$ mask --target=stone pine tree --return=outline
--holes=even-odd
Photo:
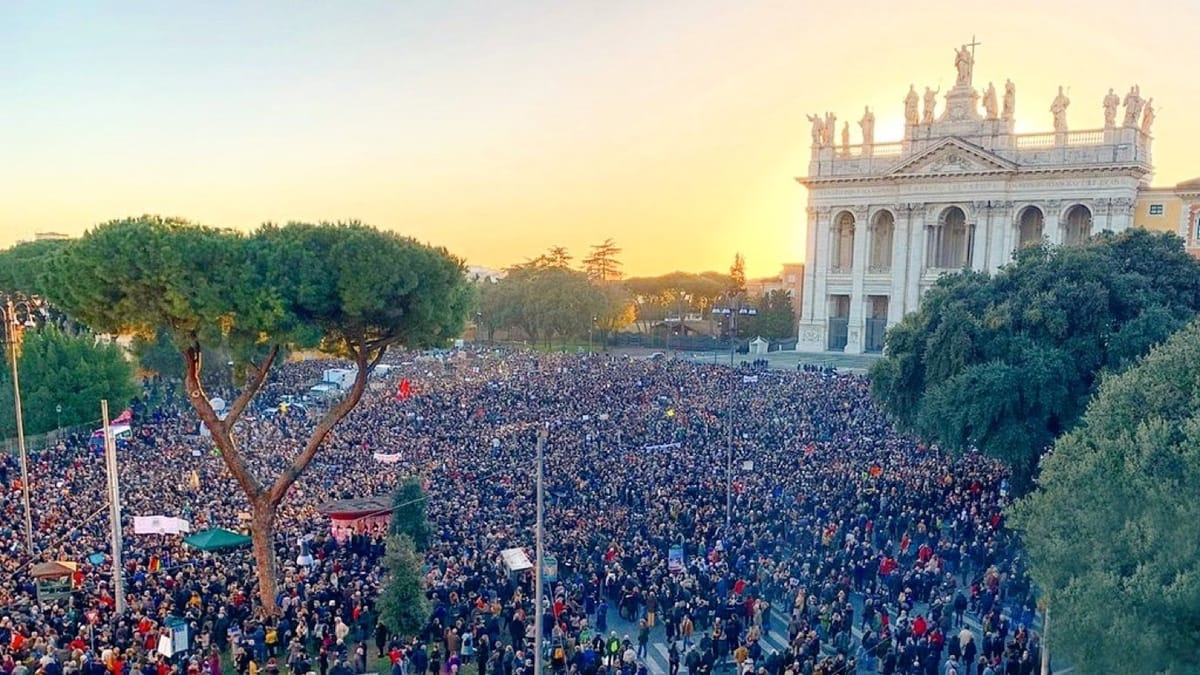
[[[50,263],[42,284],[51,298],[70,314],[99,331],[152,338],[161,327],[169,330],[183,364],[186,398],[219,447],[221,457],[250,504],[259,596],[265,612],[277,613],[275,523],[281,501],[318,452],[329,433],[361,400],[372,369],[394,345],[417,348],[443,343],[462,332],[470,296],[462,263],[445,251],[356,223],[265,225],[249,236],[175,220],[149,216],[101,224],[64,248]],[[318,419],[310,434],[276,470],[241,444],[235,428],[285,349],[320,347],[348,358],[357,366],[357,376],[345,396]],[[223,418],[214,410],[202,383],[204,349],[224,344],[245,380]]]
[[[1037,490],[1018,504],[1012,522],[1022,530],[1033,574],[1050,611],[1049,642],[1052,653],[1061,653],[1083,673],[1200,673],[1200,500],[1196,499],[1200,476],[1200,324],[1192,323],[1124,374],[1106,379],[1075,430],[1059,439],[1044,461]]]

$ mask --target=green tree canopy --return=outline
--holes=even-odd
[[[1200,673],[1200,500],[1196,499],[1200,476],[1200,323],[1192,323],[1121,375],[1106,379],[1075,430],[1059,439],[1043,463],[1038,490],[1018,503],[1012,521],[1023,530],[1033,577],[1047,597],[1051,613],[1050,648],[1062,650],[1082,673]]]
[[[755,304],[757,315],[753,316],[744,329],[739,326],[739,333],[749,340],[759,336],[769,339],[779,340],[796,336],[797,324],[791,298],[785,290],[773,290],[758,298]]]
[[[51,259],[70,242],[66,240],[44,240],[22,243],[0,252],[0,290],[32,294],[40,292],[41,275]]]
[[[496,328],[518,328],[534,343],[549,342],[555,337],[563,339],[584,336],[594,324],[599,324],[602,317],[611,318],[613,314],[611,304],[619,300],[603,292],[601,285],[592,282],[585,273],[554,263],[549,257],[543,256],[530,262],[510,268],[506,277],[485,288],[480,297],[480,310],[484,324],[492,331]]]
[[[444,343],[462,332],[471,297],[461,262],[444,251],[356,223],[265,225],[250,235],[191,224],[181,220],[147,216],[102,224],[68,245],[51,260],[44,278],[47,295],[72,316],[103,332],[151,337],[167,328],[185,366],[184,386],[189,402],[212,435],[228,468],[250,501],[260,596],[265,611],[275,612],[276,567],[273,532],[277,508],[291,486],[307,467],[329,433],[360,401],[370,373],[389,348],[396,345],[418,348]],[[358,372],[350,391],[318,420],[310,435],[277,476],[265,476],[231,432],[283,350],[318,346],[351,358]],[[223,419],[212,409],[201,378],[205,347],[223,346],[246,378]]]
[[[424,551],[428,548],[432,535],[432,527],[427,516],[427,505],[428,495],[418,478],[411,476],[405,479],[393,495],[393,510],[389,530],[392,535],[403,535],[409,539],[418,551]]]
[[[886,335],[886,355],[871,369],[873,394],[894,417],[926,439],[957,451],[972,446],[1010,463],[1017,492],[1028,490],[1040,456],[1059,435],[1074,426],[1104,372],[1119,372],[1187,322],[1200,310],[1200,264],[1185,253],[1177,236],[1135,229],[1116,235],[1106,233],[1081,246],[1055,248],[1037,247],[1020,252],[1015,262],[990,277],[973,271],[945,276],[926,293],[919,310],[908,315]]]
[[[412,541],[406,535],[394,535],[388,538],[383,564],[388,574],[386,583],[379,599],[380,619],[393,635],[408,637],[419,635],[425,628],[431,609],[430,603],[422,587],[422,562]]]
[[[717,304],[717,299],[726,293],[732,282],[729,276],[715,272],[695,274],[676,271],[668,274],[654,277],[639,277],[626,279],[622,283],[633,301],[639,330],[647,333],[652,324],[663,320],[666,316],[693,311],[705,314]]]
[[[99,340],[92,333],[66,334],[53,327],[25,331],[19,345],[18,374],[20,379],[24,430],[26,434],[35,435],[66,427],[95,423],[100,417],[100,401],[107,398],[118,411],[128,405],[137,392],[133,366],[126,360],[120,347],[110,342]],[[0,429],[6,437],[15,437],[16,429],[10,368],[0,368]],[[4,347],[6,361],[11,358],[7,343]],[[56,411],[59,405],[62,409],[61,415]]]

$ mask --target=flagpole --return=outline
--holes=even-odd
[[[115,439],[110,428],[108,401],[101,400],[108,488],[110,507],[110,526],[112,557],[112,581],[114,588],[115,609],[117,614],[123,614],[126,608],[125,593],[123,582],[123,563],[121,529],[121,516],[118,477]]]

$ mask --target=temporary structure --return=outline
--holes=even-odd
[[[78,570],[78,566],[75,562],[59,561],[40,563],[31,567],[30,574],[34,579],[54,579],[71,576]]]
[[[378,496],[373,497],[337,500],[317,506],[318,512],[330,518],[331,535],[340,542],[355,533],[367,532],[388,527],[395,507],[390,496]]]
[[[221,528],[213,528],[192,535],[184,539],[184,543],[203,551],[209,552],[249,545],[251,541],[251,537]]]

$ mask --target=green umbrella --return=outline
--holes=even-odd
[[[203,551],[209,552],[248,545],[252,542],[251,537],[221,528],[214,528],[191,535],[184,539],[184,543]]]

